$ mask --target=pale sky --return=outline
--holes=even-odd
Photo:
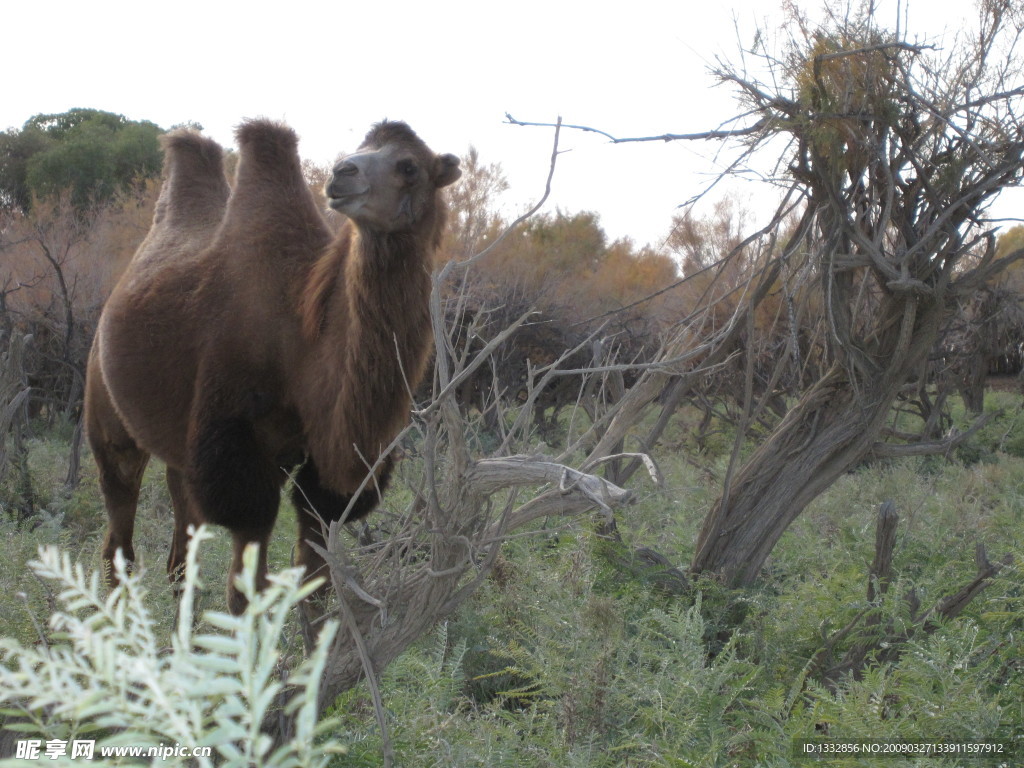
[[[233,126],[246,117],[263,116],[286,121],[299,133],[302,157],[324,164],[355,148],[370,124],[383,118],[407,120],[435,151],[462,154],[473,144],[485,162],[501,162],[512,186],[506,202],[510,213],[517,213],[542,192],[551,150],[550,130],[504,125],[505,112],[527,121],[555,121],[592,125],[619,136],[694,132],[712,129],[734,113],[731,93],[713,86],[707,68],[720,55],[737,61],[740,40],[748,44],[759,21],[772,33],[778,26],[778,0],[563,2],[556,0],[522,0],[501,4],[455,0],[350,2],[194,0],[155,3],[144,0],[54,0],[4,4],[0,128],[19,127],[32,115],[85,107],[103,109],[168,127],[192,120],[227,147],[233,145]],[[657,243],[667,234],[675,208],[698,192],[721,166],[710,143],[615,145],[596,135],[565,132],[549,210],[595,210],[610,237]],[[934,40],[961,27],[974,10],[969,0],[910,0],[909,28]],[[755,208],[770,191],[749,182],[736,189]],[[882,0],[882,20],[896,17],[896,0]]]

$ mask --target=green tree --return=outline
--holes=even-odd
[[[37,154],[53,146],[53,139],[37,127],[27,125],[20,131],[12,130],[0,133],[0,209],[8,212],[18,210],[27,213],[31,206],[32,194],[27,183],[27,170],[29,160]]]
[[[93,109],[74,109],[64,113],[36,115],[28,120],[20,130],[11,130],[0,134],[0,208],[29,212],[34,199],[51,198],[66,191],[76,209],[82,210],[90,205],[107,201],[117,194],[131,189],[142,180],[156,176],[161,168],[161,153],[157,137],[164,131],[149,121],[131,121],[121,115]]]

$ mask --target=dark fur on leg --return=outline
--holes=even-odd
[[[338,520],[342,518],[352,499],[351,494],[340,494],[322,486],[316,466],[310,457],[301,467],[295,477],[291,495],[295,508],[302,512],[313,512],[327,522]],[[363,518],[379,505],[381,497],[389,482],[393,466],[393,459],[389,456],[383,460],[381,471],[375,482],[371,480],[358,496],[345,518],[345,522],[351,522]]]
[[[218,420],[205,425],[194,441],[191,458],[190,487],[195,501],[205,520],[225,527],[234,532],[258,531],[262,532],[272,528],[277,514],[281,481],[280,474],[260,448],[251,423],[240,418]]]
[[[324,525],[337,520],[351,521],[364,517],[379,504],[381,495],[390,477],[393,461],[389,456],[384,461],[379,477],[368,485],[356,498],[346,517],[345,513],[353,497],[349,494],[340,494],[323,487],[317,468],[311,459],[307,459],[295,476],[292,496],[297,512],[299,532],[296,564],[306,569],[306,579],[328,575],[323,559],[313,546],[324,546]],[[321,586],[311,597],[314,602],[323,603],[329,593],[329,583]]]

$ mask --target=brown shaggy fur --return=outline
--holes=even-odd
[[[260,583],[265,583],[265,553],[287,471],[299,465],[293,497],[300,512],[298,560],[310,575],[324,564],[306,540],[322,541],[320,519],[337,519],[350,507],[349,520],[375,507],[391,465],[385,460],[367,490],[356,496],[372,465],[408,419],[410,391],[423,376],[431,337],[428,307],[430,263],[444,225],[445,207],[437,190],[459,177],[457,158],[434,155],[405,124],[386,122],[372,128],[357,153],[339,161],[327,190],[332,205],[350,217],[334,241],[302,177],[295,133],[283,125],[261,120],[244,123],[237,132],[240,156],[236,182],[225,209],[220,147],[190,132],[175,133],[165,141],[167,180],[151,231],[104,309],[91,358],[87,391],[87,424],[111,521],[102,556],[109,561],[119,546],[132,559],[131,537],[141,475],[150,452],[164,459],[175,511],[175,536],[167,568],[173,579],[183,564],[187,525],[204,520],[228,527],[233,537],[232,575],[241,568],[241,553],[248,542],[260,543]],[[244,599],[229,581],[229,608],[244,610]]]

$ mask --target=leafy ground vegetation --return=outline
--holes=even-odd
[[[644,549],[664,555],[666,569],[688,563],[697,530],[715,496],[733,443],[727,427],[699,448],[692,443],[691,413],[683,410],[658,449],[665,485],[641,489],[641,500],[617,520],[623,538],[640,548],[628,552],[590,519],[530,530],[508,542],[492,574],[475,596],[386,669],[380,682],[396,764],[432,766],[781,766],[803,764],[794,751],[795,739],[840,738],[955,743],[998,739],[1009,745],[1024,738],[1024,600],[1018,566],[1004,567],[958,617],[921,623],[916,617],[975,578],[977,544],[983,544],[992,559],[1024,556],[1024,404],[1016,393],[988,393],[985,407],[1003,412],[949,456],[876,461],[846,474],[787,531],[757,586],[729,590],[710,580],[675,589],[636,554]],[[54,641],[48,618],[59,605],[61,587],[24,567],[42,545],[57,545],[88,570],[97,568],[104,517],[92,466],[84,460],[82,482],[70,498],[61,492],[71,430],[57,429],[30,439],[29,464],[41,509],[21,522],[6,511],[0,518],[6,553],[0,564],[0,634],[28,645]],[[162,571],[172,524],[161,472],[154,466],[147,477],[136,538],[155,647],[173,646],[174,602]],[[332,737],[349,749],[330,764],[340,766],[379,766],[382,747],[367,688],[357,685],[331,705]],[[879,506],[890,500],[899,517],[888,589],[868,605],[868,589]],[[217,533],[200,554],[207,587],[198,595],[199,608],[222,609],[228,538]],[[280,531],[270,558],[278,570],[289,565],[291,536]],[[862,664],[841,674],[828,671],[859,646],[868,649]],[[281,653],[297,653],[298,629],[289,623],[282,632]],[[900,760],[900,765],[961,766],[963,759]],[[974,760],[969,765],[1016,765],[1019,759]],[[827,760],[828,765],[875,765],[868,759]],[[216,621],[198,624],[196,631],[223,631]]]
[[[907,593],[929,605],[973,578],[976,541],[983,541],[991,552],[1021,554],[1024,507],[1024,460],[1019,399],[997,395],[1010,414],[949,459],[924,458],[865,466],[839,480],[789,531],[769,562],[770,576],[757,588],[729,590],[705,581],[684,598],[659,588],[642,567],[632,571],[610,544],[583,525],[512,543],[488,584],[468,607],[388,669],[385,682],[398,750],[413,765],[583,766],[794,765],[793,740],[815,737],[959,741],[1022,733],[1022,607],[1019,571],[1006,568],[962,616],[903,641],[883,663],[871,661],[856,674],[824,683],[819,655],[866,605],[867,572],[873,557],[877,506],[891,499],[901,515],[892,586],[878,609],[879,626],[909,624]],[[725,452],[706,451],[693,463],[680,430],[678,452],[665,461],[666,488],[652,491],[618,523],[634,541],[666,554],[674,564],[687,563],[697,528],[716,492],[713,478],[724,466]],[[348,728],[353,764],[374,765],[377,746],[365,725],[366,695],[356,690],[337,706]],[[838,657],[872,633],[851,634],[831,648]],[[871,765],[871,761],[835,760],[834,765]],[[960,761],[928,760],[927,765],[960,765]]]

